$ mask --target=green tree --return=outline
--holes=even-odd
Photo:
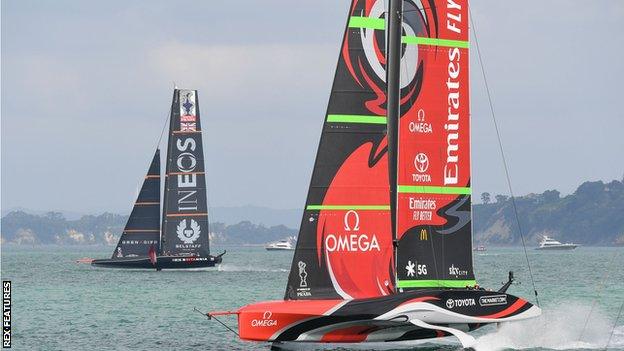
[[[547,190],[542,194],[544,201],[549,202],[549,203],[552,202],[558,201],[560,198],[560,192],[556,190]]]
[[[496,202],[500,204],[506,202],[509,198],[509,197],[505,195],[500,195],[500,194],[495,196]]]
[[[481,195],[482,202],[485,204],[489,204],[491,200],[491,194],[488,192],[483,192]]]

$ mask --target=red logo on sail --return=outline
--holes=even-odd
[[[373,166],[368,165],[373,146],[371,142],[353,152],[337,172],[325,196],[323,205],[344,205],[353,204],[353,209],[339,210],[329,209],[320,211],[317,237],[318,259],[326,266],[332,280],[333,287],[344,298],[362,298],[386,295],[392,290],[392,282],[390,274],[392,262],[392,236],[390,230],[389,199],[387,158],[385,156]]]

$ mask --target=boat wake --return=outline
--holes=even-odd
[[[250,265],[245,266],[241,266],[229,264],[222,264],[218,266],[218,271],[229,272],[289,272],[289,269],[269,268],[263,268]]]
[[[506,323],[496,330],[478,338],[474,348],[478,351],[493,351],[507,349],[523,349],[544,348],[558,350],[583,349],[604,349],[608,341],[612,331],[613,335],[609,344],[609,349],[624,349],[624,327],[621,323],[613,330],[614,320],[606,316],[603,312],[596,308],[583,331],[586,320],[591,308],[590,306],[569,304],[571,305],[562,305],[544,309],[543,314],[539,318],[511,323]]]

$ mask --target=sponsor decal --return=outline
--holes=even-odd
[[[421,241],[425,241],[428,240],[428,234],[427,230],[423,228],[422,230],[421,228],[420,235],[420,239]]]
[[[423,154],[422,152],[417,154],[414,160],[414,164],[418,172],[423,173],[427,171],[429,166],[429,161],[428,157],[424,152]]]
[[[198,165],[198,162],[194,152],[197,146],[197,142],[191,137],[176,140],[176,149],[181,152],[177,157],[175,165],[178,173],[183,173],[177,175],[178,195],[177,203],[179,212],[198,211],[198,203],[197,190],[193,189],[197,187],[197,175],[194,173]]]
[[[409,124],[409,131],[413,133],[416,133],[429,134],[433,132],[432,124],[425,121],[425,113],[423,109],[419,109],[417,117],[417,121],[411,121]]]
[[[450,268],[449,266],[449,275],[458,276],[464,276],[468,275],[468,271],[466,270],[464,270],[454,266],[454,264],[452,264]]]
[[[251,322],[251,326],[254,327],[272,327],[277,326],[278,322],[274,319],[272,319],[272,312],[268,311],[265,311],[263,315],[262,319],[253,319]]]
[[[427,266],[424,264],[419,264],[415,263],[410,260],[409,259],[407,266],[405,267],[407,272],[406,275],[409,277],[415,277],[416,275],[420,276],[423,275],[427,275]]]
[[[121,244],[126,245],[147,245],[158,244],[158,240],[123,240],[122,239]],[[122,257],[121,254],[121,247],[119,247],[118,250],[118,257]]]
[[[409,260],[407,266],[405,267],[407,272],[407,276],[410,277],[414,277],[415,275],[415,263],[412,263],[411,260]]]
[[[458,184],[459,172],[459,149],[460,145],[459,141],[460,117],[460,62],[461,57],[459,48],[450,48],[448,52],[449,63],[448,66],[448,79],[446,84],[448,91],[448,106],[447,123],[443,126],[446,133],[446,140],[447,144],[446,151],[446,162],[443,173],[444,185],[453,185]]]
[[[479,305],[482,306],[492,306],[503,305],[507,305],[507,296],[505,295],[494,295],[490,296],[481,296],[479,299]]]
[[[413,162],[415,167],[416,173],[412,173],[412,180],[415,182],[420,182],[431,183],[431,174],[426,173],[429,167],[429,159],[427,154],[421,152],[416,155]]]
[[[433,212],[437,207],[436,200],[429,198],[417,197],[413,197],[409,196],[409,209],[412,210],[412,219],[416,221],[423,221],[432,220],[433,216]]]
[[[306,263],[299,261],[298,264],[300,280],[300,287],[307,287],[307,280]]]
[[[476,301],[472,298],[467,298],[465,299],[447,299],[446,302],[446,306],[448,309],[452,309],[456,307],[463,307],[476,306]]]
[[[355,252],[360,251],[362,252],[375,250],[380,251],[380,247],[377,239],[375,235],[370,237],[366,234],[353,234],[336,236],[332,234],[327,234],[325,241],[325,246],[328,252],[340,251]]]
[[[304,297],[311,296],[310,289],[308,286],[307,279],[308,274],[306,271],[306,263],[302,261],[299,261],[298,263],[300,282],[299,287],[297,290],[297,296],[302,297]]]
[[[333,234],[328,234],[325,238],[325,247],[327,251],[332,252],[338,251],[357,252],[363,252],[376,250],[381,251],[376,235],[372,234],[372,235],[360,233],[353,233],[349,234],[341,234],[337,235]],[[353,210],[349,210],[344,217],[344,228],[345,232],[359,231],[360,218],[357,212]]]
[[[176,229],[176,232],[179,239],[186,244],[193,244],[199,237],[201,232],[199,224],[195,220],[191,219],[188,227],[187,224],[187,219],[181,220]]]
[[[10,280],[3,280],[3,348],[11,348],[11,342],[12,320],[11,316],[12,298],[12,286]]]
[[[447,20],[446,25],[447,23],[447,29],[461,35],[461,27],[460,27],[462,19],[461,12],[461,4],[457,2],[450,0],[447,3]]]
[[[210,261],[214,260],[212,258],[204,257],[182,257],[180,258],[172,258],[172,262],[186,262],[205,261]]]
[[[350,210],[345,214],[344,219],[344,227],[345,231],[350,231],[352,230],[350,226],[349,225],[349,221],[350,217],[354,217],[354,221],[353,230],[355,231],[359,230],[359,224],[360,220],[359,215],[356,211],[352,210]],[[349,215],[353,214],[353,216]]]
[[[121,247],[117,247],[117,250],[116,257],[121,258],[123,257],[122,249]],[[122,244],[124,244],[123,241]]]

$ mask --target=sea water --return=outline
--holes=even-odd
[[[194,311],[233,310],[247,303],[283,298],[293,252],[268,251],[257,247],[213,247],[213,252],[228,251],[220,268],[192,271],[140,271],[97,268],[74,262],[81,257],[105,258],[111,255],[111,247],[31,247],[2,245],[2,279],[12,280],[12,343],[15,350],[94,350],[99,349],[140,350],[268,350],[270,344],[243,342],[224,327]],[[613,330],[609,349],[624,350],[624,315],[613,329],[618,309],[624,301],[624,248],[581,248],[567,252],[528,251],[543,314],[539,319],[485,327],[473,333],[477,339],[476,350],[550,349],[569,350],[604,349]],[[475,271],[480,286],[497,289],[507,278],[507,271],[513,270],[519,283],[510,288],[509,293],[535,300],[522,248],[490,248],[485,252],[474,253]],[[452,337],[439,340],[400,346],[410,349],[437,350],[459,350],[460,346]],[[236,329],[236,318],[223,316],[222,321]],[[315,344],[305,349],[318,348]]]

